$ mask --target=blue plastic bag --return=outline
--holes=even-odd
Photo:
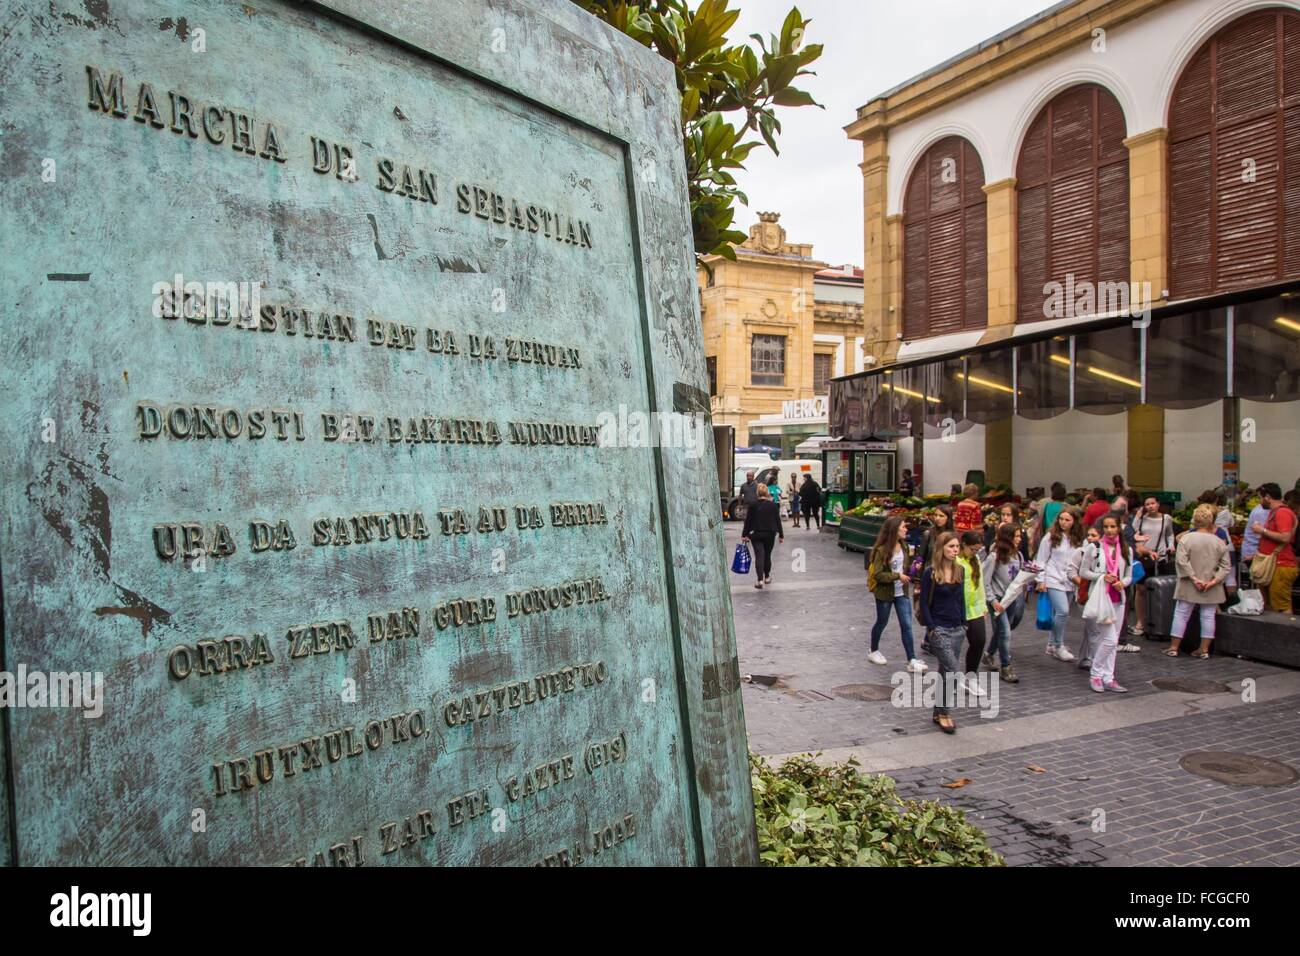
[[[732,562],[731,569],[734,573],[744,575],[750,572],[752,565],[752,557],[748,545],[743,542],[737,545]]]
[[[1140,561],[1134,561],[1131,567],[1132,577],[1131,584],[1136,585],[1145,578],[1146,574],[1144,566]]]
[[[1049,595],[1045,590],[1039,593],[1037,611],[1036,627],[1040,630],[1048,631],[1052,630],[1054,618],[1054,613]]]

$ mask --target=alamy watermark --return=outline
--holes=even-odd
[[[995,718],[1000,710],[1000,675],[994,672],[965,673],[955,672],[944,674],[933,670],[923,673],[899,671],[892,674],[891,683],[894,688],[891,694],[891,705],[895,707],[919,707],[932,708],[942,705],[954,709],[973,707],[979,708],[979,718]]]
[[[152,286],[154,318],[185,319],[193,322],[220,325],[234,324],[246,328],[253,328],[257,326],[261,305],[261,283],[248,281],[188,281],[178,272],[170,281],[159,281]]]
[[[1076,281],[1074,273],[1066,273],[1065,282],[1050,281],[1043,286],[1044,301],[1043,314],[1047,319],[1088,318],[1099,316],[1128,316],[1134,319],[1134,328],[1145,328],[1149,326],[1153,299],[1150,282],[1093,282],[1089,280]]]
[[[707,416],[702,413],[654,412],[629,411],[626,405],[620,404],[616,412],[604,411],[597,415],[598,443],[600,447],[635,448],[663,447],[684,449],[687,458],[703,457],[710,430]]]
[[[28,670],[25,664],[19,664],[14,672],[0,670],[0,708],[62,708],[82,710],[84,717],[94,719],[102,716],[104,699],[104,675],[100,672],[73,672]]]

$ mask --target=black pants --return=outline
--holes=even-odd
[[[813,527],[814,518],[818,527],[821,527],[822,512],[822,505],[819,503],[813,506],[803,505],[806,522],[806,527]]]
[[[965,667],[967,673],[978,673],[981,657],[987,641],[985,618],[981,617],[973,620],[968,620],[966,624],[966,633],[968,646],[965,657]]]
[[[754,550],[754,558],[753,567],[760,583],[771,574],[772,554],[775,544],[776,535],[772,532],[755,532],[750,535],[750,540]]]

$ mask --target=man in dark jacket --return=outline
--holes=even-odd
[[[746,472],[746,481],[740,486],[740,499],[747,511],[758,501],[758,484],[755,480],[755,474],[752,470]]]
[[[752,544],[754,551],[753,567],[757,577],[755,588],[762,589],[765,584],[771,585],[771,567],[772,553],[777,537],[783,543],[784,539],[782,518],[779,506],[772,499],[768,487],[759,485],[758,498],[754,506],[747,509],[741,540]]]
[[[807,518],[805,527],[811,527],[815,517],[818,527],[821,528],[822,511],[821,489],[809,473],[806,477],[800,489],[801,510],[803,510]]]

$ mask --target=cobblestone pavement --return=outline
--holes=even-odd
[[[1028,618],[1012,635],[1012,656],[1022,683],[996,685],[996,715],[970,707],[957,711],[958,735],[941,735],[927,706],[894,707],[889,698],[905,663],[897,622],[891,620],[880,645],[890,663],[882,668],[866,662],[875,605],[866,589],[862,555],[839,550],[834,534],[787,527],[786,542],[776,548],[772,587],[755,591],[752,578],[731,577],[741,673],[777,678],[776,684],[745,683],[743,697],[751,751],[770,756],[821,750],[828,761],[856,757],[867,771],[889,773],[904,796],[942,800],[965,810],[1012,865],[1300,865],[1300,784],[1250,786],[1217,782],[1185,771],[1178,761],[1192,751],[1223,751],[1272,759],[1300,769],[1300,673],[1235,657],[1216,656],[1205,662],[1162,656],[1164,642],[1142,641],[1142,652],[1118,655],[1118,677],[1131,693],[1098,695],[1089,690],[1084,670],[1044,655],[1045,638]],[[1152,681],[1173,678],[1219,683],[1193,694],[1162,689]],[[1066,644],[1077,649],[1082,630],[1076,608]],[[727,526],[729,553],[739,538],[738,525]],[[955,790],[941,786],[965,778],[971,782]]]

